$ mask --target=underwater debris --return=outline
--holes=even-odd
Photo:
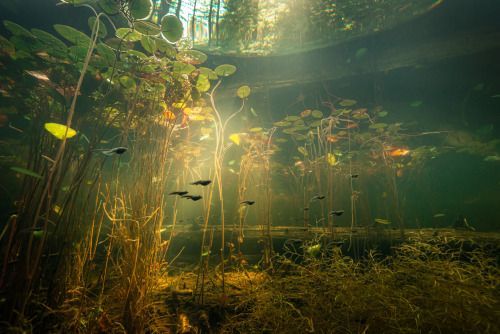
[[[168,194],[171,195],[176,195],[183,196],[189,193],[187,192],[189,191],[175,191]]]
[[[453,225],[453,228],[458,229],[463,229],[471,231],[475,231],[475,228],[470,225],[467,220],[463,215],[459,215],[455,221]]]
[[[180,197],[190,199],[193,201],[197,201],[201,199],[203,197],[199,195],[184,195]]]
[[[346,211],[342,210],[335,210],[333,211],[332,211],[328,214],[331,215],[340,216]]]
[[[212,181],[210,180],[200,180],[196,181],[190,184],[193,185],[199,185],[206,186],[210,184],[211,184]]]
[[[316,245],[307,246],[305,250],[307,254],[313,257],[314,257],[319,254],[319,253],[321,249],[321,244],[314,244]]]
[[[254,204],[255,202],[256,201],[246,200],[239,203],[243,205],[248,205],[250,206]]]
[[[325,198],[327,196],[321,195],[317,195],[313,196],[310,200],[311,201],[317,200],[321,200]]]

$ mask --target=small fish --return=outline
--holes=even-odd
[[[439,213],[432,216],[435,218],[440,218],[446,216],[444,213]]]
[[[376,224],[378,224],[387,225],[391,223],[391,222],[385,219],[377,218],[374,220]]]
[[[359,174],[351,174],[351,178],[358,178],[359,176]]]
[[[255,201],[247,200],[240,202],[240,204],[245,205],[245,204],[248,205],[252,205],[256,202]]]
[[[183,196],[189,193],[187,192],[189,191],[175,191],[168,194],[171,195],[176,195]]]
[[[109,156],[113,156],[111,155],[116,154],[120,155],[124,153],[129,149],[125,147],[114,147],[116,148],[108,149],[96,149],[93,151],[101,151],[104,155]]]
[[[200,185],[205,186],[209,185],[212,181],[210,180],[200,180],[196,181],[190,184],[193,185]]]
[[[394,157],[398,157],[407,156],[410,152],[410,150],[402,148],[397,148],[389,152],[389,156]]]
[[[321,200],[325,198],[325,196],[323,195],[317,195],[313,196],[310,200],[311,201],[317,200]]]
[[[342,210],[333,210],[335,211],[331,211],[330,214],[331,215],[340,216],[346,211]]]
[[[492,156],[488,156],[483,159],[483,161],[487,162],[491,162],[500,161],[500,156],[496,155],[490,155]]]
[[[307,207],[302,210],[307,211],[310,209]]]
[[[192,200],[193,201],[197,201],[201,199],[203,197],[199,195],[183,195],[180,197],[185,198],[187,198]]]

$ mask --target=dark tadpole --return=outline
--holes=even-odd
[[[240,204],[245,205],[245,204],[248,205],[252,205],[256,202],[255,201],[247,200],[240,202]]]
[[[103,154],[107,156],[111,156],[115,154],[120,155],[124,153],[129,149],[125,147],[114,147],[116,148],[108,149],[96,149],[93,151],[101,151],[102,153]]]
[[[190,199],[193,201],[197,201],[201,199],[203,197],[199,195],[184,195],[180,197]]]
[[[190,184],[193,185],[199,185],[206,186],[210,184],[211,184],[212,181],[210,180],[200,180],[196,181]]]
[[[359,176],[359,174],[351,174],[351,178],[358,178]]]
[[[307,207],[306,207],[302,210],[307,211],[310,209]]]
[[[331,215],[340,216],[346,211],[342,210],[333,210],[335,211],[331,211],[330,214]]]
[[[317,195],[313,196],[310,200],[311,201],[317,200],[321,200],[325,198],[325,196],[323,195]]]
[[[183,196],[189,193],[187,192],[189,191],[175,191],[168,194],[171,195],[176,195]]]

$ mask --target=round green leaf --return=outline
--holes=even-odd
[[[237,96],[242,99],[243,99],[247,98],[250,94],[251,92],[251,88],[249,86],[245,85],[240,87],[239,87],[237,91]]]
[[[134,28],[139,32],[144,35],[151,36],[157,36],[160,32],[161,30],[159,26],[151,22],[147,21],[135,21],[134,24]]]
[[[206,67],[199,67],[198,70],[200,74],[205,76],[210,80],[217,80],[218,78],[217,74],[211,69]]]
[[[228,64],[224,64],[215,68],[215,72],[218,76],[225,77],[229,76],[235,73],[236,72],[236,68],[234,65]]]
[[[150,16],[153,6],[153,4],[151,0],[129,0],[129,7],[130,13],[133,18],[137,20],[143,19]]]
[[[98,35],[100,38],[105,38],[107,35],[107,29],[104,23],[104,22],[101,21],[99,24],[99,28]],[[88,24],[91,31],[94,29],[94,25],[96,21],[96,17],[94,16],[90,16],[88,20]]]
[[[323,113],[319,110],[313,110],[311,114],[313,116],[311,117],[317,118],[321,118],[323,117]]]
[[[119,12],[120,8],[118,1],[114,0],[99,0],[98,2],[99,6],[103,9],[105,13],[112,15],[116,14]]]
[[[142,37],[142,35],[136,31],[132,29],[128,28],[118,28],[116,31],[115,35],[119,38],[124,40],[125,41],[131,42],[140,41]]]
[[[60,35],[73,44],[82,46],[87,47],[90,45],[90,38],[84,33],[72,27],[66,25],[56,24],[53,27]]]
[[[209,78],[203,75],[199,75],[196,84],[196,88],[197,88],[199,92],[205,92],[209,90],[210,88],[210,83]]]
[[[173,64],[173,69],[174,73],[183,74],[189,74],[193,72],[196,69],[195,66],[178,61],[174,61]]]
[[[182,23],[177,16],[171,14],[167,14],[162,18],[161,23],[161,31],[162,37],[171,43],[175,43],[182,37],[184,29]]]
[[[195,65],[198,65],[203,63],[208,59],[207,55],[200,51],[194,50],[185,50],[177,53],[177,57],[176,55],[177,60],[181,61]]]
[[[156,50],[156,44],[154,39],[148,36],[142,36],[141,41],[141,45],[144,49],[145,50],[151,53],[154,53]]]

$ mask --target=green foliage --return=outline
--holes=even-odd
[[[162,18],[161,23],[161,34],[167,41],[171,43],[175,43],[180,40],[183,34],[184,29],[181,21],[174,15],[167,14]]]

